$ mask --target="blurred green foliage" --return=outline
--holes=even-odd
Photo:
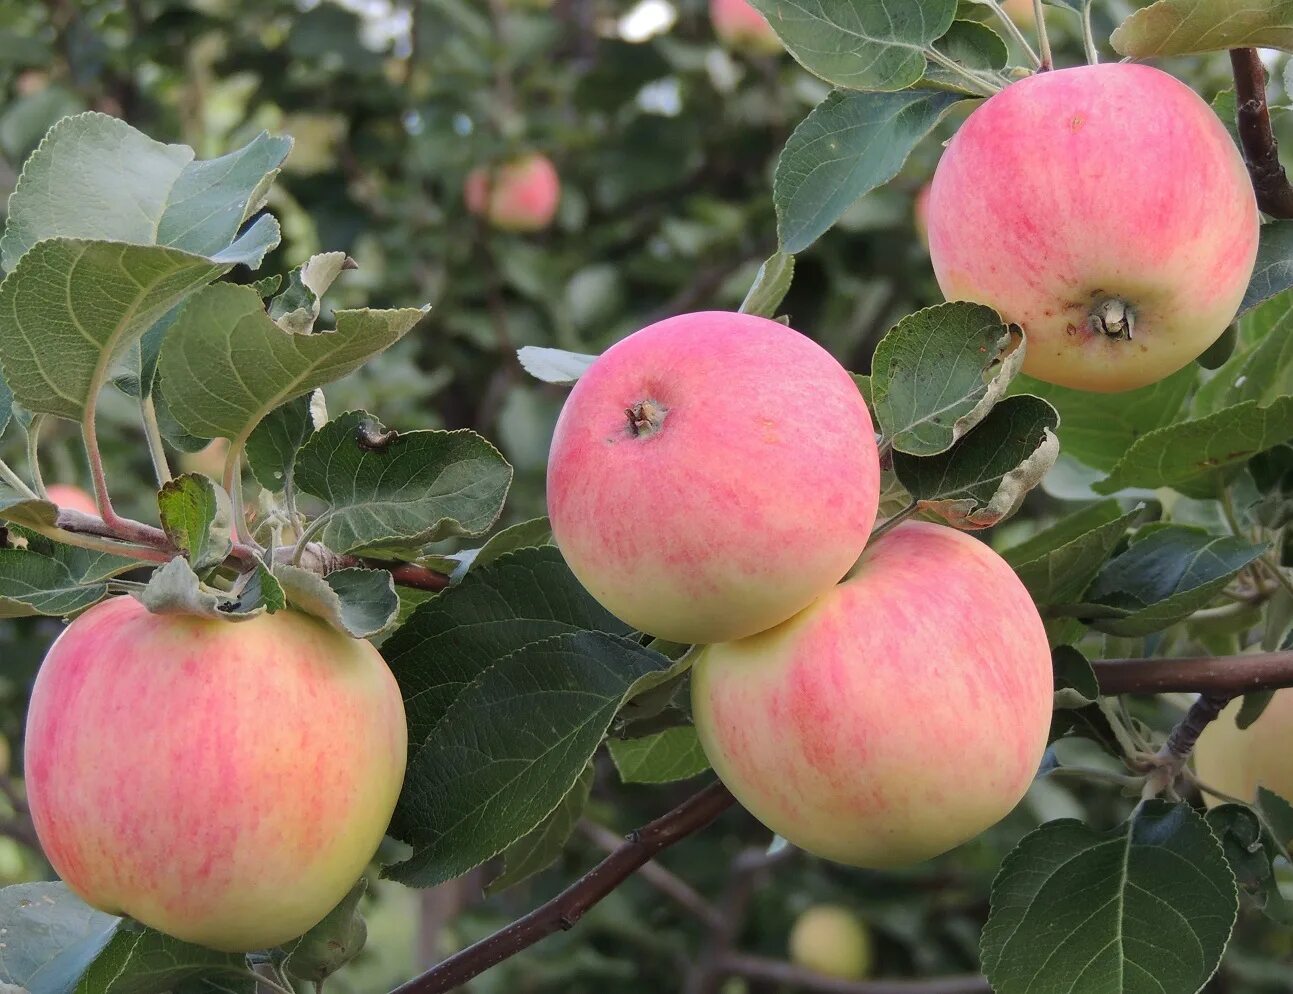
[[[551,7],[513,0],[52,0],[3,0],[0,11],[0,191],[11,189],[22,161],[59,116],[90,108],[118,115],[156,139],[191,144],[202,158],[222,154],[265,128],[297,139],[269,206],[283,223],[284,240],[262,272],[285,272],[314,251],[344,249],[359,263],[329,298],[330,306],[433,306],[429,317],[399,346],[325,393],[332,413],[364,407],[395,427],[472,427],[497,443],[518,471],[507,520],[542,514],[544,468],[550,431],[565,391],[530,380],[515,361],[515,348],[532,343],[592,353],[657,318],[687,310],[736,307],[776,240],[770,193],[774,159],[794,126],[827,91],[786,57],[747,57],[716,45],[702,0],[655,1],[668,14],[648,38],[643,6],[626,0],[559,0]],[[744,882],[732,870],[740,853],[769,844],[765,830],[738,811],[661,861],[711,900],[738,899],[734,883],[751,888],[737,943],[745,951],[781,958],[794,916],[822,900],[853,907],[872,925],[881,975],[973,972],[990,881],[1004,852],[1040,820],[1075,814],[1106,828],[1128,812],[1130,800],[1047,781],[1007,821],[966,847],[912,871],[870,874],[798,856]],[[954,120],[919,148],[897,180],[858,203],[832,233],[801,256],[784,312],[855,371],[866,372],[873,344],[897,318],[940,299],[911,216],[912,197],[929,176]],[[679,990],[711,935],[646,881],[636,877],[566,933],[482,976],[470,989],[481,992],[655,992]],[[369,898],[371,946],[329,988],[363,994],[387,990],[423,965],[501,926],[562,887],[597,859],[597,848],[578,834],[562,862],[528,884],[483,901],[479,874],[421,895],[384,883]],[[563,199],[554,229],[537,236],[501,235],[465,213],[461,188],[469,169],[533,149],[550,154],[563,177]],[[28,682],[57,624],[30,618],[0,626],[0,732],[16,746]],[[1246,920],[1218,991],[1286,991],[1290,939],[1260,921]],[[124,429],[102,428],[112,486],[126,507],[142,508],[154,498],[145,454],[133,437],[134,406],[107,398],[103,413]],[[625,788],[603,769],[590,815],[619,832],[657,816],[690,788]],[[75,428],[60,422],[45,433],[46,479],[87,482]],[[1171,66],[1210,99],[1229,83],[1225,58],[1181,59]],[[1063,508],[1056,498],[1039,492],[993,544],[1016,543]],[[34,857],[0,839],[0,884],[46,872]],[[1052,11],[1060,61],[1081,59],[1076,20]],[[1098,4],[1096,37],[1105,37],[1129,5]],[[1172,715],[1147,709],[1144,719],[1165,728]]]

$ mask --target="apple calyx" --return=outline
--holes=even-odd
[[[1118,298],[1107,298],[1094,306],[1088,318],[1088,322],[1092,330],[1113,339],[1132,341],[1135,321],[1135,311],[1129,304]]]
[[[625,410],[630,432],[634,437],[644,438],[656,434],[661,428],[668,413],[668,408],[659,402],[652,399],[645,399]]]

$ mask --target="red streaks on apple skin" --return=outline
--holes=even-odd
[[[975,539],[946,527],[908,523],[871,544],[854,576],[779,628],[742,641],[705,648],[693,669],[693,708],[702,743],[713,766],[740,801],[771,828],[805,849],[845,862],[872,867],[915,862],[962,843],[1004,816],[1021,797],[1036,772],[1049,730],[1052,691],[1050,653],[1044,626],[1024,587],[1000,557]]]
[[[946,298],[974,300],[995,307],[1006,319],[1023,325],[1029,337],[1024,371],[1044,380],[1082,389],[1115,392],[1155,382],[1185,365],[1212,343],[1231,321],[1247,285],[1256,254],[1259,219],[1248,173],[1232,140],[1212,110],[1193,91],[1165,73],[1141,64],[1111,64],[1047,72],[1015,83],[977,108],[949,143],[931,185],[928,206],[929,254]],[[1135,311],[1134,342],[1108,337],[1088,325],[1091,308],[1112,297],[1124,301]]]
[[[786,619],[843,576],[862,550],[877,512],[879,471],[871,418],[852,379],[830,355],[809,339],[773,321],[727,312],[702,312],[662,321],[614,345],[578,380],[556,426],[548,468],[548,508],[558,544],[575,574],[608,609],[641,630],[682,642],[711,642],[753,634]],[[664,413],[655,427],[635,434],[626,413],[647,402]]]
[[[133,598],[120,597],[98,606],[72,624],[49,651],[33,692],[26,739],[31,811],[47,857],[67,883],[93,905],[131,915],[182,938],[221,948],[258,948],[292,938],[332,908],[358,876],[382,837],[399,788],[407,750],[403,707],[394,680],[374,649],[291,611],[242,623],[149,615]]]

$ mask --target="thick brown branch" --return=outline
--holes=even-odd
[[[1102,694],[1108,695],[1183,692],[1237,696],[1248,692],[1293,686],[1293,651],[1224,657],[1194,657],[1151,659],[1114,659],[1093,661],[1092,665]]]
[[[443,590],[449,585],[450,579],[446,574],[411,563],[406,563],[395,565],[373,561],[366,561],[361,564],[368,568],[381,568],[389,570],[395,585],[432,592]]]
[[[734,797],[716,781],[670,812],[633,833],[610,855],[576,882],[539,908],[496,933],[458,953],[398,988],[393,994],[439,994],[455,989],[491,967],[556,932],[572,928],[584,914],[661,851],[704,828],[735,803]]]
[[[1259,207],[1265,213],[1276,218],[1293,219],[1293,188],[1279,160],[1277,142],[1272,129],[1266,97],[1266,72],[1255,48],[1243,48],[1230,51],[1236,93],[1238,134]]]
[[[821,994],[990,994],[991,989],[985,977],[974,975],[921,979],[869,980],[854,981],[828,977],[789,963],[767,958],[742,954],[726,954],[717,965],[722,973],[784,986],[798,991],[817,992]]]

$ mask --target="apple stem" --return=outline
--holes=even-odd
[[[999,0],[987,0],[993,11],[1007,29],[1010,34],[1020,46],[1035,68],[1041,66],[1041,60],[1023,32],[1002,6]]]
[[[27,441],[26,452],[28,467],[33,483],[33,491],[42,499],[47,499],[47,493],[43,480],[38,458],[38,443],[40,431],[45,421],[45,414],[36,414],[32,419],[27,429]]]
[[[1098,65],[1100,61],[1098,50],[1093,35],[1091,15],[1091,0],[1086,0],[1083,7],[1082,14],[1083,41],[1087,63],[1093,65]]]
[[[171,481],[172,477],[163,444],[154,402],[151,394],[140,398],[140,409],[149,451],[155,474],[159,487],[164,486]]]
[[[4,461],[0,459],[0,478],[3,482],[22,496],[35,499],[39,497]]]
[[[869,544],[896,527],[919,510],[919,503],[914,501],[897,513],[886,519],[872,530],[868,543]]]
[[[1040,72],[1050,71],[1053,67],[1052,52],[1044,18],[1043,0],[1033,0],[1040,52],[1040,63],[1038,67]]]
[[[1148,761],[1148,773],[1142,797],[1148,798],[1172,790],[1204,729],[1219,716],[1221,712],[1235,696],[1224,693],[1202,693],[1191,705],[1186,713],[1171,731],[1160,750]]]

